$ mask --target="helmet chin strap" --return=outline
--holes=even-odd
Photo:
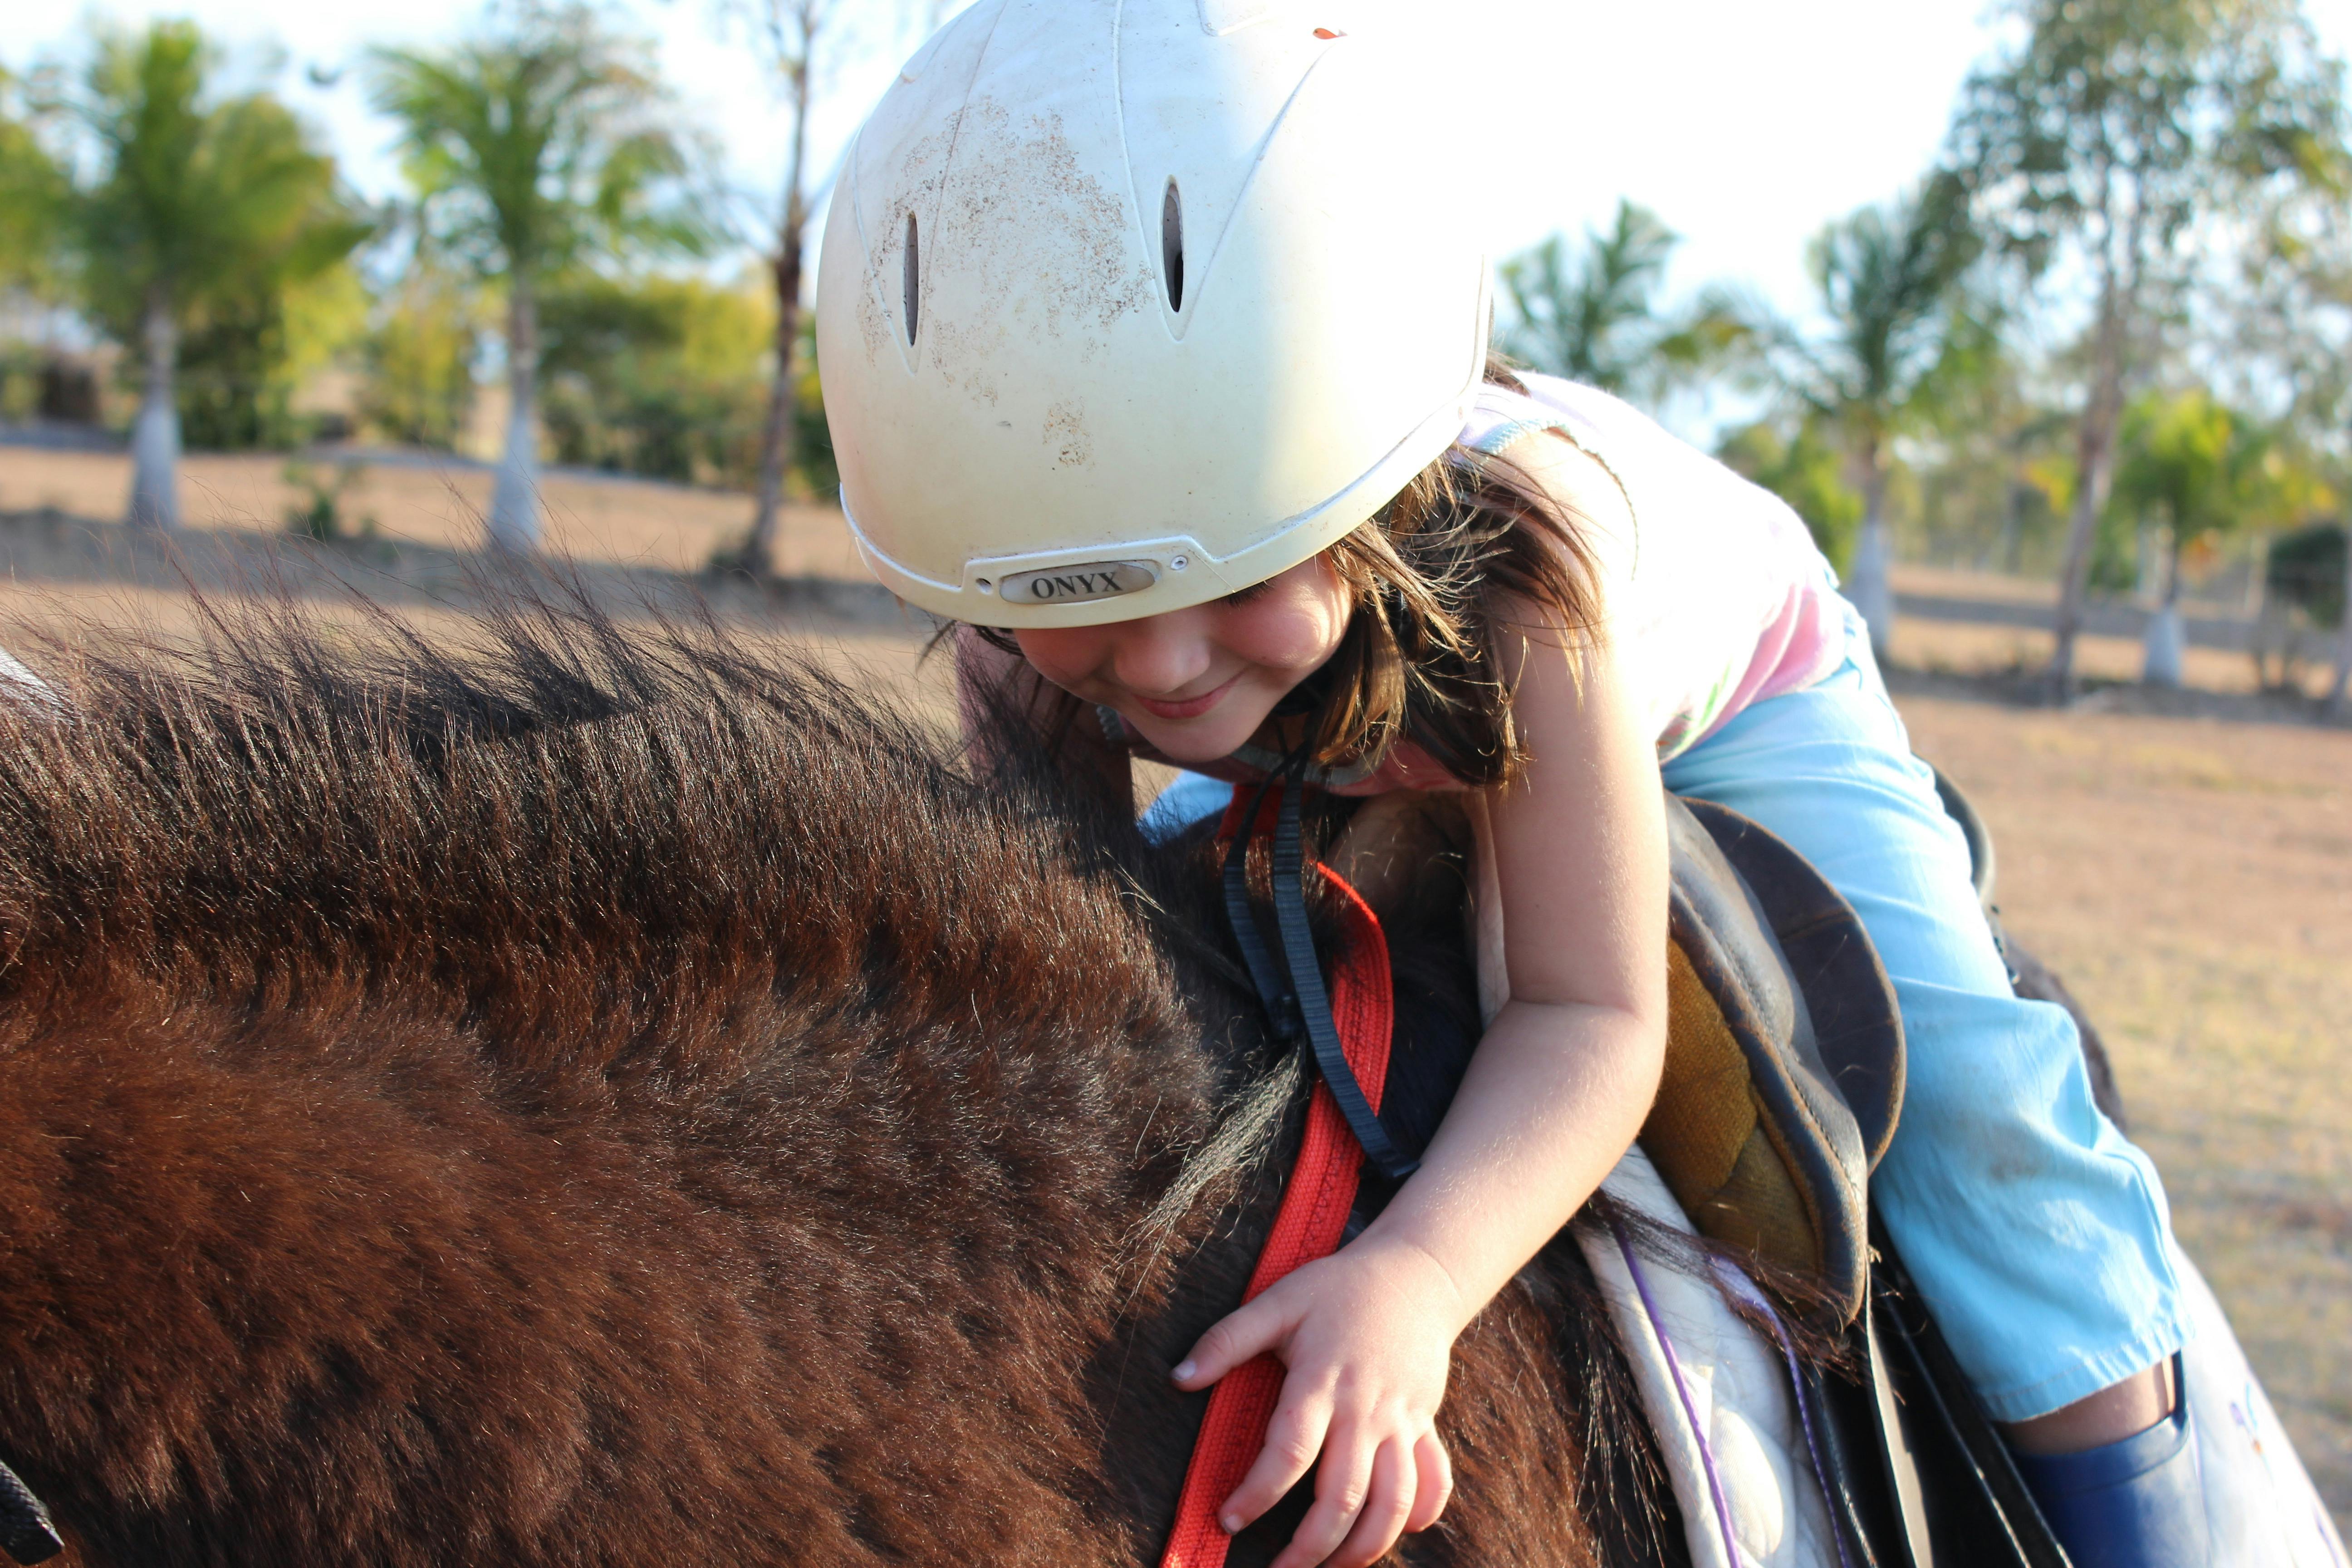
[[[1223,895],[1228,918],[1276,1041],[1286,1044],[1305,1035],[1317,1068],[1364,1152],[1391,1183],[1402,1183],[1419,1168],[1419,1158],[1401,1152],[1372,1109],[1346,1056],[1319,968],[1305,902],[1301,813],[1307,762],[1305,745],[1292,752],[1255,791],[1228,853],[1223,869]],[[1282,789],[1271,850],[1271,886],[1276,925],[1270,943],[1247,893],[1245,862],[1267,795],[1278,783]]]

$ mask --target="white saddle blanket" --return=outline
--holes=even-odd
[[[1843,1559],[1812,1464],[1780,1347],[1731,1310],[1715,1281],[1638,1255],[1624,1239],[1589,1226],[1578,1233],[1627,1352],[1681,1510],[1695,1568],[1843,1568]],[[2191,1328],[2183,1357],[2218,1563],[2235,1568],[2348,1568],[2343,1543],[2210,1289],[2186,1257],[2176,1257]],[[1604,1185],[1609,1194],[1661,1226],[1690,1235],[1693,1227],[1639,1148],[1631,1152]]]

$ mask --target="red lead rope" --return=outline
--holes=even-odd
[[[1232,1541],[1217,1520],[1217,1510],[1244,1479],[1263,1446],[1283,1381],[1284,1367],[1271,1356],[1262,1356],[1232,1372],[1215,1386],[1188,1471],[1161,1568],[1223,1568]],[[1312,1093],[1305,1135],[1276,1221],[1243,1299],[1252,1300],[1291,1271],[1338,1250],[1357,1192],[1363,1153],[1328,1089],[1318,1080]],[[1344,944],[1332,976],[1330,1002],[1344,1053],[1374,1111],[1380,1108],[1390,1058],[1393,1010],[1388,952],[1378,918],[1348,884],[1327,867],[1317,867],[1341,900]]]

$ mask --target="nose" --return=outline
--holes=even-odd
[[[1183,623],[1192,617],[1180,614],[1151,617],[1123,627],[1111,651],[1111,672],[1119,685],[1144,697],[1170,697],[1198,682],[1211,669],[1209,643]]]

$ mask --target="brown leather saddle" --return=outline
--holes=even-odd
[[[1639,1141],[1696,1228],[1717,1243],[1817,1284],[1824,1299],[1807,1307],[1829,1331],[1841,1331],[1863,1311],[1869,1280],[1868,1179],[1894,1135],[1904,1090],[1904,1036],[1894,992],[1856,914],[1800,854],[1751,821],[1720,805],[1667,797],[1671,868],[1668,1044],[1661,1089]]]

